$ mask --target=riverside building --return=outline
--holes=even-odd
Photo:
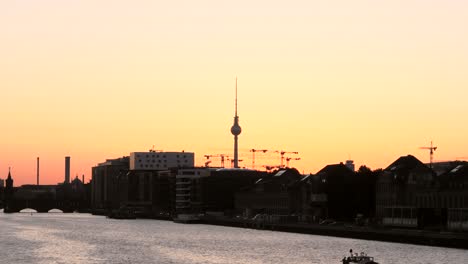
[[[152,150],[148,152],[134,152],[130,153],[130,170],[165,170],[173,168],[181,168],[194,167],[194,152],[161,152]]]

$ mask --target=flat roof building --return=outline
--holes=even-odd
[[[130,153],[130,170],[165,170],[173,168],[187,168],[194,167],[194,152],[164,152],[150,151],[148,152],[134,152]]]

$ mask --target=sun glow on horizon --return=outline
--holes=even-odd
[[[251,167],[251,149],[298,151],[301,159],[289,161],[302,172],[314,173],[326,165],[353,159],[357,166],[366,165],[374,169],[385,167],[400,156],[412,154],[425,163],[429,161],[429,153],[418,148],[432,141],[439,147],[435,153],[435,161],[452,160],[466,156],[468,124],[463,121],[468,112],[465,100],[468,96],[468,3],[461,1],[393,1],[385,3],[367,0],[349,1],[237,1],[236,4],[215,0],[165,2],[155,1],[56,1],[13,1],[0,2],[0,29],[0,86],[1,92],[0,113],[0,178],[6,178],[9,165],[16,185],[36,182],[36,157],[41,157],[41,184],[53,184],[64,181],[64,156],[71,156],[71,176],[91,178],[91,167],[109,158],[116,158],[155,147],[167,151],[188,151],[196,153],[196,165],[204,166],[206,154],[232,154],[233,138],[231,133],[235,78],[239,77],[239,115],[242,132],[239,139],[241,166]],[[280,156],[272,154],[258,157],[257,165],[277,165]]]

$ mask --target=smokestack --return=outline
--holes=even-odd
[[[85,182],[84,181],[85,175],[83,173],[82,178],[82,182],[84,185]]]
[[[66,183],[66,184],[70,183],[70,158],[71,157],[67,156],[65,158],[65,179],[64,183]]]
[[[40,168],[39,163],[40,165],[39,161],[39,157],[37,157],[37,185],[39,185],[39,176],[40,178],[39,170]]]

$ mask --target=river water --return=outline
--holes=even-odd
[[[0,213],[0,263],[198,263],[202,264],[219,263],[289,263],[339,263],[351,248],[356,252],[363,251],[375,257],[376,261],[380,263],[468,263],[468,250],[453,249],[351,239],[237,228],[194,224],[189,225],[157,220],[118,220],[86,214],[38,213],[28,213],[6,214]]]

